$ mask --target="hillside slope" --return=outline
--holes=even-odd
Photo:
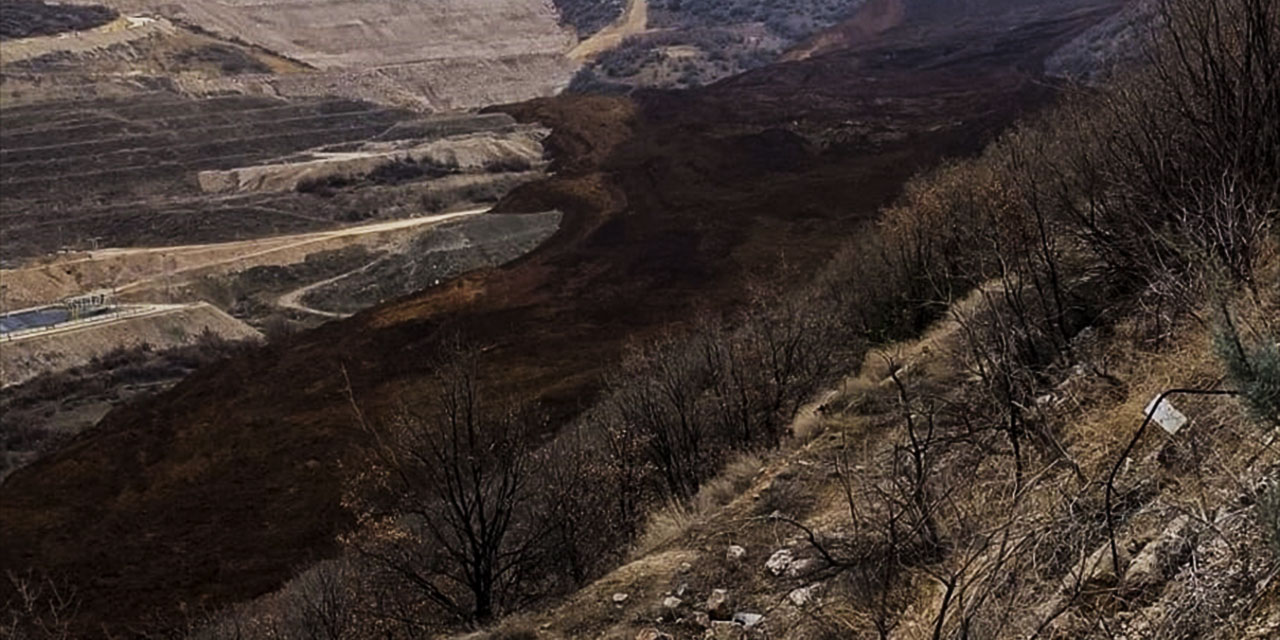
[[[164,395],[115,412],[57,453],[14,474],[0,490],[0,526],[8,535],[0,559],[5,567],[39,567],[66,578],[85,598],[77,622],[80,631],[134,633],[171,626],[181,609],[213,608],[270,591],[304,565],[333,551],[335,537],[351,524],[340,498],[353,473],[344,463],[361,437],[350,417],[342,372],[372,409],[391,406],[420,390],[438,342],[461,330],[486,346],[484,373],[506,397],[542,400],[557,424],[580,409],[628,342],[701,309],[725,310],[742,301],[751,278],[812,270],[897,194],[906,178],[946,155],[972,152],[1019,114],[1053,93],[1040,77],[1040,61],[1057,46],[1111,13],[1115,3],[1047,2],[1001,21],[938,26],[930,43],[886,37],[865,49],[765,68],[692,93],[641,93],[632,98],[557,98],[508,107],[520,118],[552,126],[557,176],[516,190],[499,208],[510,212],[558,210],[565,214],[558,232],[535,252],[504,268],[485,271],[258,350],[197,374]]]
[[[1119,574],[1110,566],[1104,504],[1106,479],[1152,398],[1173,387],[1212,387],[1223,375],[1208,331],[1192,322],[1177,327],[1177,338],[1156,351],[1140,345],[1141,323],[1127,321],[1105,337],[1084,333],[1078,343],[1086,362],[1061,380],[1040,413],[1061,443],[1065,459],[1042,458],[1019,491],[1011,456],[948,420],[957,407],[970,407],[983,392],[965,367],[968,315],[983,304],[982,293],[961,301],[920,339],[894,344],[869,354],[859,373],[823,395],[823,410],[800,417],[789,445],[767,456],[739,456],[686,506],[673,506],[654,515],[629,561],[555,606],[509,619],[487,638],[523,632],[539,639],[668,637],[801,640],[874,637],[886,630],[896,639],[978,636],[985,638],[1196,638],[1260,640],[1280,634],[1280,583],[1276,583],[1275,513],[1260,506],[1280,469],[1280,458],[1242,406],[1233,399],[1182,397],[1174,401],[1190,422],[1174,435],[1151,424],[1117,477],[1116,531],[1122,562]],[[925,449],[938,530],[947,548],[937,559],[922,555],[913,542],[894,542],[889,515],[909,493],[910,412],[918,411],[915,436]],[[1257,320],[1280,312],[1274,264]],[[912,539],[911,515],[903,514],[898,535]]]

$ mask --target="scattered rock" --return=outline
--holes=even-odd
[[[617,605],[621,605],[627,601],[629,597],[629,594],[621,592],[613,594],[611,598],[613,603]]]
[[[681,562],[678,568],[678,573],[683,574],[690,572],[692,569],[692,564],[688,562]]]
[[[746,550],[741,546],[735,544],[728,547],[726,553],[726,559],[735,562],[742,561],[746,555]]]
[[[675,596],[683,598],[687,592],[689,587],[688,583],[682,582],[675,591]]]
[[[818,568],[819,564],[818,560],[811,558],[801,558],[793,561],[786,570],[787,577],[803,577]]]
[[[727,620],[731,614],[729,607],[729,592],[725,589],[714,589],[711,594],[706,600],[705,609],[712,619]]]
[[[1073,591],[1077,587],[1076,582],[1077,578],[1083,583],[1079,586],[1087,592],[1114,587],[1118,580],[1118,573],[1112,561],[1109,541],[1104,540],[1086,559],[1081,562],[1063,578],[1062,589],[1066,591]],[[1128,550],[1123,544],[1117,544],[1117,553],[1122,568],[1128,565],[1130,557]]]
[[[751,628],[758,624],[762,620],[764,616],[760,614],[744,612],[738,612],[733,615],[732,622],[740,624],[747,628]]]
[[[798,588],[792,591],[788,594],[788,598],[792,604],[798,607],[802,607],[810,603],[814,598],[819,585],[814,584],[807,587]]]
[[[1191,520],[1189,516],[1184,515],[1177,518],[1163,531],[1159,537],[1147,544],[1140,550],[1129,564],[1123,576],[1121,591],[1122,595],[1131,598],[1150,592],[1165,581],[1167,574],[1176,567],[1189,549],[1191,544]]]
[[[744,627],[737,623],[726,621],[714,621],[703,636],[705,640],[743,640],[746,636],[746,631]]]
[[[709,615],[704,612],[695,612],[690,620],[691,623],[696,626],[705,629],[710,628],[712,623]]]
[[[672,636],[655,628],[647,628],[640,631],[635,638],[635,640],[673,640]]]
[[[662,602],[662,606],[666,609],[677,609],[683,605],[683,601],[679,598],[674,596],[668,596]]]
[[[794,557],[790,549],[784,548],[774,552],[766,562],[766,567],[774,576],[780,576],[784,574],[794,561]]]

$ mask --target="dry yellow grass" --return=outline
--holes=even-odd
[[[791,620],[778,637],[804,639],[818,630],[854,638],[870,629],[870,613],[829,582],[830,596],[811,617],[802,617],[786,603],[787,591],[796,585],[749,568],[746,574],[716,572],[724,540],[740,541],[761,553],[786,546],[804,549],[795,529],[758,517],[760,497],[779,479],[816,465],[823,472],[806,474],[805,498],[815,505],[800,521],[816,531],[849,532],[849,505],[837,477],[830,473],[833,460],[842,455],[851,474],[873,474],[901,433],[897,391],[888,375],[892,364],[909,384],[951,391],[962,401],[968,379],[956,360],[963,336],[953,313],[920,338],[872,352],[859,371],[822,397],[824,410],[807,416],[784,450],[764,461],[753,457],[733,463],[689,505],[671,505],[653,514],[636,549],[636,561],[593,588],[598,595],[611,589],[644,592],[655,576],[644,573],[651,567],[672,576],[671,558],[700,549],[693,571],[721,577],[746,602],[782,602],[770,611],[775,620]],[[1010,455],[985,455],[972,466],[953,469],[945,459],[936,473],[948,492],[948,512],[964,514],[964,521],[943,518],[943,535],[965,544],[972,529],[1010,530],[1011,545],[1046,545],[1056,538],[1039,539],[1064,524],[1052,520],[1072,495],[1084,500],[1080,508],[1100,509],[1101,487],[1118,455],[1142,421],[1147,403],[1160,392],[1175,387],[1208,388],[1222,384],[1223,368],[1212,351],[1210,326],[1194,317],[1211,317],[1207,308],[1179,323],[1168,342],[1155,349],[1138,340],[1142,327],[1121,322],[1102,343],[1107,381],[1088,368],[1075,370],[1054,392],[1061,398],[1050,420],[1078,471],[1043,454],[1035,455],[1021,493],[1015,493]],[[1126,555],[1158,537],[1174,516],[1185,513],[1211,524],[1222,505],[1232,504],[1264,466],[1276,462],[1276,452],[1261,448],[1261,435],[1234,398],[1176,398],[1175,403],[1192,421],[1175,437],[1151,425],[1118,481],[1123,485],[1155,480],[1155,492],[1137,511],[1116,524]],[[971,559],[979,567],[1000,563],[996,549],[963,546],[934,566],[905,569],[897,588],[904,601],[894,638],[930,638],[946,588],[937,576]],[[1023,575],[1018,608],[1005,631],[1029,634],[1067,598],[1076,574]],[[1104,536],[1087,523],[1062,541],[1081,580],[1102,579],[1109,566]],[[1269,292],[1256,300],[1240,298],[1237,305],[1242,322],[1274,330],[1277,294]],[[1069,633],[1078,620],[1067,614],[1055,620],[1054,633]],[[1189,471],[1177,467],[1177,457],[1194,449],[1196,466]],[[978,590],[992,577],[975,572],[964,580]],[[977,304],[971,296],[953,309],[959,315]],[[590,612],[574,612],[579,625]]]

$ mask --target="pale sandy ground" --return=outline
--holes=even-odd
[[[171,34],[177,30],[168,20],[121,16],[113,22],[82,32],[73,32],[47,36],[37,36],[6,41],[0,44],[0,64],[7,64],[39,57],[51,53],[66,52],[76,54],[83,54],[135,41],[158,34]]]
[[[624,14],[618,21],[581,42],[568,53],[568,57],[576,62],[582,62],[592,59],[602,53],[615,48],[621,44],[626,37],[642,33],[646,31],[648,23],[647,14],[647,0],[630,0]]]

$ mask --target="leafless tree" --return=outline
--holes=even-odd
[[[292,596],[289,605],[294,631],[299,640],[341,640],[354,637],[357,629],[357,598],[355,593],[357,576],[348,560],[341,559],[322,563],[299,576],[289,587]]]
[[[777,447],[802,404],[811,399],[823,383],[833,379],[841,346],[831,315],[832,308],[806,292],[783,293],[760,288],[735,327],[706,316],[699,321],[691,340],[693,350],[700,355],[707,387],[701,402],[702,412],[711,423],[718,439],[730,441],[738,448]]]
[[[0,619],[0,636],[17,640],[68,640],[75,637],[70,625],[79,608],[79,599],[73,589],[60,584],[48,576],[39,576],[31,572],[24,574],[6,572],[5,577],[13,597],[3,605],[5,618]]]
[[[642,499],[639,488],[631,486],[628,478],[635,473],[627,462],[615,468],[605,450],[612,441],[604,442],[582,424],[566,427],[555,441],[539,451],[539,472],[533,479],[535,509],[545,535],[543,542],[548,551],[548,575],[566,575],[565,588],[579,587],[615,558],[632,531],[631,527],[637,517],[635,504]]]
[[[420,411],[405,407],[389,419],[375,422],[367,419],[353,397],[352,406],[359,423],[369,435],[370,452],[376,463],[382,491],[359,506],[365,530],[352,539],[357,551],[404,579],[427,600],[467,623],[487,621],[519,595],[518,591],[535,558],[538,535],[525,511],[529,497],[531,418],[483,397],[476,350],[458,347],[434,373],[433,393]]]
[[[673,334],[635,350],[626,362],[620,375],[615,377],[610,385],[612,392],[609,402],[621,421],[640,438],[647,456],[660,473],[670,494],[686,500],[695,493],[700,482],[708,475],[711,458],[709,425],[704,422],[698,412],[698,401],[706,380],[706,370],[702,362]]]

